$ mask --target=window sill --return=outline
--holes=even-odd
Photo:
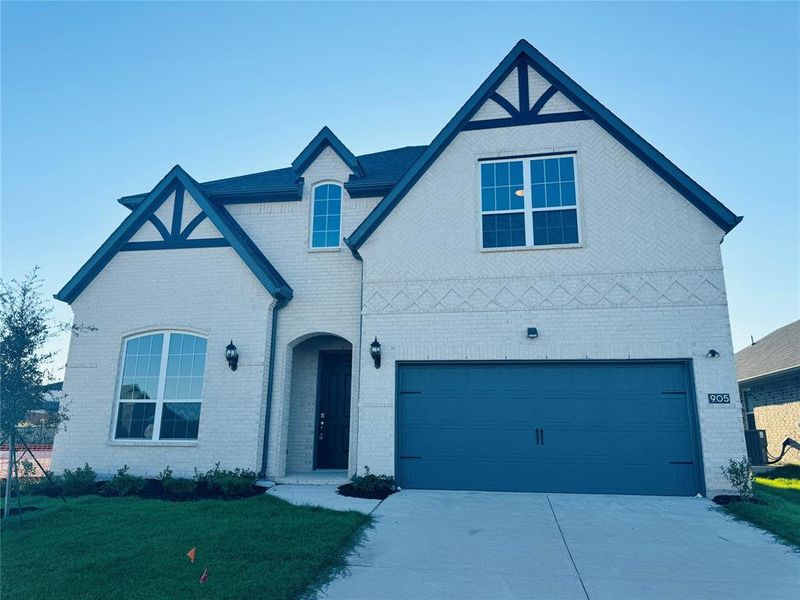
[[[563,244],[551,245],[529,246],[500,247],[494,248],[480,248],[480,252],[485,253],[520,251],[556,250],[563,249],[570,249],[583,248],[585,244],[579,243],[577,244]]]
[[[198,444],[197,440],[176,440],[172,441],[168,440],[109,440],[107,445],[114,446],[131,446],[166,447],[196,447]]]
[[[319,253],[340,252],[342,247],[338,247],[334,247],[314,248],[309,248],[307,253]]]

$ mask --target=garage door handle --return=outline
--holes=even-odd
[[[540,429],[538,428],[535,429],[536,441],[536,445],[540,445]]]
[[[540,439],[541,445],[544,445],[544,428],[540,429]]]

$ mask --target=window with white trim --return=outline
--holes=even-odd
[[[151,440],[195,440],[198,434],[207,346],[206,338],[185,333],[166,331],[128,338],[125,343],[118,399],[114,439]]]
[[[564,155],[481,162],[481,198],[482,244],[483,249],[498,248],[529,247],[575,245],[579,243],[578,206],[574,155]]]
[[[328,183],[315,186],[313,193],[313,199],[311,237],[311,248],[338,248],[340,244],[342,186]]]

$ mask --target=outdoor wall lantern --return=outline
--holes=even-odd
[[[373,359],[374,363],[376,369],[379,369],[381,365],[381,345],[378,341],[376,336],[374,340],[370,345],[370,354]]]
[[[538,329],[535,327],[529,327],[527,330],[527,337],[531,339],[535,339],[538,338]]]
[[[707,354],[707,357],[710,358],[715,358],[720,356],[719,352],[714,349],[710,349]]]
[[[238,362],[239,355],[236,347],[231,339],[231,342],[226,346],[225,353],[225,357],[231,370],[236,371],[237,370]]]

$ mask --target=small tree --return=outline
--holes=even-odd
[[[64,331],[78,332],[95,330],[91,327],[52,322],[50,318],[52,309],[40,293],[43,284],[36,267],[21,280],[0,281],[0,439],[9,444],[9,458],[5,498],[5,518],[10,514],[10,493],[14,480],[19,485],[16,449],[18,444],[28,445],[19,433],[18,426],[26,417],[29,411],[43,409],[50,398],[46,382],[53,378],[49,367],[55,353],[43,351],[46,343],[55,336]],[[56,431],[67,419],[66,408],[62,403],[58,412],[48,419],[47,426]]]
[[[737,461],[731,458],[727,467],[723,466],[721,469],[723,474],[737,492],[742,500],[749,500],[753,494],[753,475],[749,459],[744,456],[741,460]]]

